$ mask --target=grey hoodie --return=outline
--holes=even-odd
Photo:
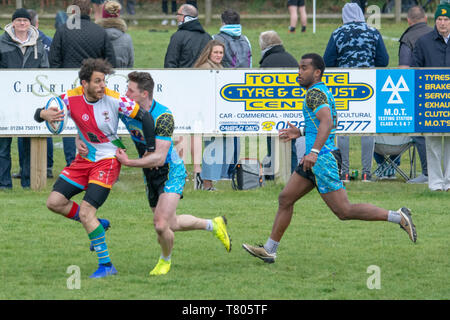
[[[23,43],[16,37],[12,23],[5,26],[5,33],[0,36],[0,68],[47,68],[49,67],[47,54],[40,38],[38,30],[34,26],[30,26],[28,40]]]
[[[365,22],[365,18],[363,13],[359,5],[355,3],[349,3],[345,4],[342,10],[342,16],[343,22],[344,24],[354,22]]]

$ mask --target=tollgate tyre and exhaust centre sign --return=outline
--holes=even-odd
[[[175,118],[175,134],[201,133],[206,134],[276,134],[279,129],[287,128],[288,121],[297,126],[304,125],[302,110],[306,91],[297,84],[297,69],[261,70],[199,70],[185,69],[167,70],[142,70],[150,72],[155,81],[154,98],[171,109]],[[450,133],[450,69],[326,69],[323,80],[334,96],[338,113],[337,132],[341,134]],[[36,123],[33,118],[35,109],[44,106],[49,98],[79,85],[78,70],[35,69],[31,70],[0,70],[0,102],[0,136],[11,136],[16,135],[29,136],[50,135],[45,125]],[[125,95],[127,88],[127,74],[134,70],[116,70],[115,74],[107,76],[108,87]],[[71,119],[62,135],[76,134],[76,129]],[[119,122],[120,134],[127,134],[125,127]]]

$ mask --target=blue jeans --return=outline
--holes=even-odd
[[[131,15],[135,15],[135,0],[128,0],[126,6],[127,13]],[[120,4],[122,5],[123,8],[123,0],[120,0]]]
[[[298,164],[299,161],[297,155],[297,151],[295,143],[295,140],[294,140],[290,142],[291,144],[291,173],[293,173]],[[272,167],[274,165],[273,161],[275,158],[276,157],[272,156],[272,139],[275,139],[275,137],[272,137],[268,136],[267,139],[267,146],[268,154],[267,156],[271,158],[271,163]]]
[[[371,174],[372,164],[374,149],[374,136],[361,136],[361,152],[362,174],[366,173],[367,174]],[[342,160],[341,174],[348,174],[350,165],[349,160],[349,136],[337,136],[337,145],[341,152]]]
[[[422,169],[422,174],[426,176],[428,176],[427,163],[426,148],[425,137],[423,136],[414,136],[410,138],[412,138],[416,145],[420,160]]]
[[[237,163],[240,152],[240,139],[237,137],[212,137],[211,140],[205,140],[205,145],[202,162],[201,178],[205,180],[219,181],[218,180],[231,178],[233,170]]]
[[[6,189],[4,188],[12,189],[11,168],[11,146],[12,138],[8,137],[4,138],[0,138],[0,189]]]
[[[75,158],[76,154],[76,149],[75,138],[73,137],[63,137],[62,139],[63,143],[63,147],[65,158],[68,167],[70,165]]]
[[[26,151],[24,145],[24,141],[29,144],[30,143],[28,138],[22,138],[19,137],[17,141],[19,158],[20,172],[21,176],[22,175],[23,169],[23,165],[24,159],[28,157],[28,159],[30,158],[29,154],[29,150],[27,155],[26,156]],[[53,140],[51,137],[47,138],[47,170],[52,169],[53,165]],[[24,140],[28,139],[28,143]]]
[[[17,141],[18,146],[19,160],[20,171],[21,179],[21,185],[25,188],[30,187],[30,161],[31,149],[30,151],[31,145],[31,138],[27,137],[19,137]]]

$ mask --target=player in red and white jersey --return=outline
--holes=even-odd
[[[141,121],[148,151],[154,151],[154,121],[150,114],[141,108],[133,101],[125,97],[120,97],[119,93],[106,88],[105,75],[114,73],[112,67],[106,60],[98,59],[88,59],[83,61],[79,74],[81,86],[69,91],[61,97],[66,104],[70,116],[73,120],[78,130],[80,139],[88,146],[89,151],[87,155],[82,156],[78,154],[70,166],[64,168],[56,182],[47,200],[47,207],[51,210],[64,216],[82,223],[91,241],[91,246],[97,253],[99,261],[99,269],[91,275],[92,279],[116,274],[117,270],[112,265],[105,239],[105,231],[110,227],[109,220],[96,218],[96,210],[103,204],[119,175],[121,166],[115,155],[117,147],[123,147],[117,134],[119,114]],[[65,117],[60,110],[50,108],[46,110],[44,108],[36,110],[35,117],[36,121],[61,121]],[[83,200],[80,205],[70,199],[81,191],[86,191]]]
[[[132,118],[136,117],[139,107],[135,102],[125,97],[120,96],[118,92],[105,88],[103,97],[99,100],[95,102],[90,102],[86,100],[83,87],[80,86],[60,96],[67,106],[68,114],[75,123],[79,133],[79,137],[88,147],[89,153],[84,157],[91,161],[96,161],[108,158],[114,158],[117,147],[122,147],[120,140],[117,133],[119,118],[119,114]],[[75,108],[70,107],[75,104]]]

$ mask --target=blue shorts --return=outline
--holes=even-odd
[[[154,208],[157,204],[159,197],[162,193],[174,193],[178,194],[182,197],[186,176],[186,171],[183,163],[178,164],[171,164],[173,165],[165,164],[164,166],[157,169],[143,169],[144,175],[146,182],[146,187],[147,195],[150,207]]]
[[[299,175],[311,181],[317,189],[321,194],[327,193],[341,189],[345,188],[342,181],[340,180],[339,171],[339,164],[338,155],[334,152],[330,152],[323,154],[319,155],[317,161],[311,170],[305,171],[303,169],[303,165],[299,165],[295,170]]]

